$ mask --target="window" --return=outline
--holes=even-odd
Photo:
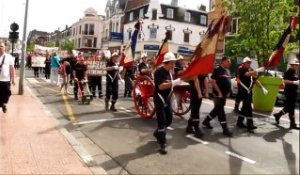
[[[168,31],[170,35],[169,36],[169,40],[172,40],[172,32],[173,34],[172,30],[168,30]]]
[[[87,35],[88,33],[88,24],[85,24],[84,30],[84,34]]]
[[[78,48],[81,48],[81,39],[79,37],[78,42]]]
[[[200,25],[206,25],[207,23],[207,16],[203,15],[200,15]]]
[[[92,47],[92,39],[86,39],[85,47]]]
[[[144,9],[142,9],[144,8],[140,9],[139,13],[139,17],[142,18],[144,17]]]
[[[97,48],[97,37],[94,38],[94,42],[93,45],[94,43],[93,47],[96,48]]]
[[[119,23],[117,21],[116,26],[116,32],[120,31],[119,30]]]
[[[156,20],[157,18],[157,9],[152,9],[152,20]]]
[[[169,18],[173,19],[173,15],[174,9],[168,8],[167,9],[167,18]]]
[[[132,31],[130,30],[129,29],[128,34],[129,38],[127,39],[131,40],[132,35]]]
[[[189,22],[190,22],[191,17],[191,13],[189,12],[185,12],[184,19],[184,21]]]
[[[133,12],[130,12],[129,17],[129,21],[133,21]]]
[[[94,35],[94,24],[90,24],[89,27],[89,35]]]
[[[79,34],[81,34],[81,24],[79,27]]]
[[[189,39],[190,33],[184,33],[184,42],[189,43]]]
[[[230,30],[231,34],[237,34],[238,33],[239,23],[239,18],[232,18]]]
[[[150,28],[150,39],[156,39],[157,35],[157,29],[155,28]]]

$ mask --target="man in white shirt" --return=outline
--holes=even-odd
[[[14,76],[15,78],[14,59],[10,54],[5,53],[5,44],[2,42],[0,42],[0,107],[2,107],[2,111],[6,114],[7,110],[6,104],[8,103],[11,93],[10,84],[15,85]]]

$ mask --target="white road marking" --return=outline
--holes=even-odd
[[[242,160],[251,164],[255,164],[257,162],[246,157],[239,155],[233,152],[227,151],[225,153],[229,155]]]
[[[74,123],[74,125],[81,125],[94,123],[98,123],[112,121],[128,120],[133,119],[139,119],[139,118],[135,116],[133,117],[125,117],[119,118],[105,119],[101,119],[88,121],[78,122]]]
[[[205,145],[210,143],[206,141],[204,141],[195,137],[191,134],[187,134],[189,135],[186,135],[186,137],[191,139],[197,142],[204,144]]]
[[[133,112],[133,111],[123,107],[120,107],[120,109],[126,112]]]

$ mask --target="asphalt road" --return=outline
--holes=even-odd
[[[233,102],[229,100],[226,110],[229,128],[234,132],[234,138],[227,138],[222,135],[222,130],[216,118],[212,123],[214,129],[210,130],[203,128],[205,135],[202,140],[196,139],[192,136],[185,134],[186,121],[189,114],[185,114],[184,119],[174,115],[173,125],[167,130],[168,154],[164,156],[160,155],[157,151],[158,145],[153,138],[152,133],[156,126],[155,118],[151,119],[142,119],[134,112],[132,99],[122,97],[123,92],[120,88],[120,97],[117,103],[118,112],[111,113],[104,110],[104,99],[95,99],[88,105],[83,105],[74,100],[72,96],[63,95],[58,91],[58,87],[49,83],[43,78],[31,78],[31,72],[27,72],[27,76],[26,80],[27,84],[41,101],[45,105],[49,108],[65,128],[72,133],[86,148],[94,160],[96,165],[100,165],[110,174],[299,174],[299,130],[288,130],[289,121],[284,118],[281,122],[281,126],[275,126],[273,117],[264,117],[256,115],[254,120],[258,128],[254,134],[247,133],[245,130],[236,128],[235,123],[237,118],[236,114],[232,113],[232,107]],[[201,107],[201,121],[207,115],[212,108],[212,102],[206,98]],[[92,144],[102,151],[95,152],[95,147],[91,148]],[[299,109],[296,114],[299,115]]]

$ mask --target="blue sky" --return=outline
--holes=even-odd
[[[29,0],[29,9],[27,27],[27,33],[34,29],[50,32],[55,30],[59,28],[62,29],[67,25],[71,25],[78,20],[84,15],[84,12],[87,8],[92,7],[100,14],[104,14],[104,10],[107,0]],[[15,22],[19,24],[20,28],[19,30],[20,34],[20,38],[22,38],[23,24],[24,21],[25,5],[26,0],[0,0],[0,37],[7,37],[9,32],[9,27],[11,23]],[[194,9],[201,4],[208,6],[208,0],[179,0],[179,5]],[[158,0],[162,3],[170,4],[171,0]]]

